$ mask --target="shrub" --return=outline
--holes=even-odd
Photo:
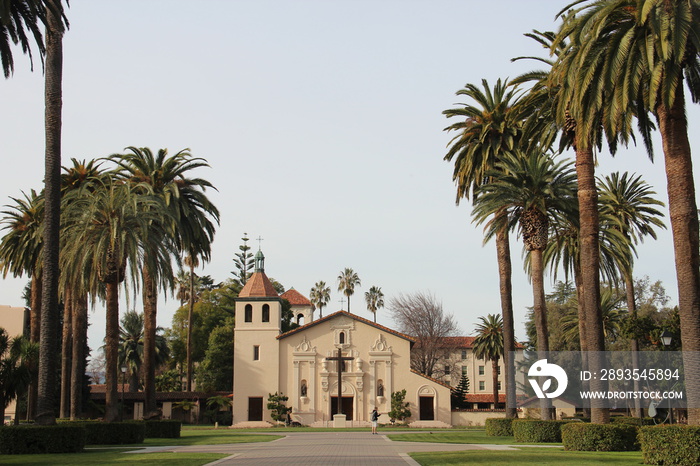
[[[565,450],[580,451],[630,451],[639,450],[639,446],[637,442],[637,437],[638,427],[631,425],[625,425],[624,423],[610,424],[570,423],[561,427],[562,442]]]
[[[0,454],[31,454],[54,453],[71,453],[83,451],[85,443],[85,428],[81,426],[64,424],[60,425],[48,426],[29,425],[0,427]]]
[[[557,443],[561,442],[561,426],[571,421],[553,420],[543,420],[517,419],[512,422],[512,428],[515,441],[525,443]]]
[[[513,432],[512,423],[515,420],[512,418],[487,418],[485,422],[485,431],[487,436],[513,436]]]
[[[112,423],[98,422],[77,422],[74,424],[86,427],[85,445],[109,445],[130,444],[143,443],[145,436],[145,426],[144,422],[136,421],[129,421],[127,422],[116,422]]]
[[[649,417],[641,418],[632,417],[624,416],[618,416],[616,417],[611,417],[610,422],[613,424],[621,424],[639,426],[647,426],[654,425],[654,419]]]
[[[640,428],[639,438],[645,464],[682,465],[695,465],[700,464],[700,426],[674,425],[660,425],[658,426]]]
[[[181,428],[182,424],[181,421],[175,420],[146,420],[148,421],[143,421],[145,430],[145,438],[180,438]]]

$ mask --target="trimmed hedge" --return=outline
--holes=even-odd
[[[639,435],[644,464],[669,465],[700,465],[700,426],[674,425],[660,425],[652,427],[641,427]]]
[[[145,428],[145,438],[180,438],[182,422],[178,420],[149,420],[143,421]]]
[[[515,420],[512,418],[487,418],[485,421],[485,431],[487,436],[513,436],[513,432],[512,423]]]
[[[640,449],[637,440],[638,427],[621,423],[615,424],[603,424],[571,423],[561,427],[562,442],[565,450],[580,451],[635,451]]]
[[[650,426],[655,425],[653,418],[648,417],[640,418],[624,416],[618,416],[612,417],[610,419],[611,424],[621,424],[639,426]]]
[[[512,428],[515,441],[523,443],[558,443],[562,441],[561,432],[561,427],[566,424],[572,421],[558,420],[543,420],[521,419],[517,419],[512,422]]]
[[[143,422],[132,421],[107,423],[105,422],[91,422],[76,422],[73,424],[84,426],[86,430],[85,441],[85,445],[108,445],[131,444],[143,443],[145,436],[145,426]]]
[[[82,451],[85,444],[85,427],[78,425],[63,425],[44,426],[34,425],[6,426],[0,427],[0,454],[33,454],[56,453],[73,453]]]

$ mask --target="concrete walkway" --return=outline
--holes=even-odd
[[[303,433],[286,433],[286,437],[270,442],[191,446],[151,447],[134,451],[132,453],[140,453],[161,451],[168,452],[203,452],[227,454],[228,456],[209,465],[379,465],[383,466],[394,465],[419,464],[409,457],[408,452],[426,452],[476,450],[515,450],[513,446],[503,445],[461,444],[407,442],[393,442],[384,435],[373,435],[369,432],[305,432]]]

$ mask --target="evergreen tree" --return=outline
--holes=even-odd
[[[410,403],[409,402],[405,402],[406,390],[405,389],[396,392],[392,392],[391,399],[391,410],[388,414],[392,421],[396,420],[400,422],[406,419],[411,417],[411,412],[409,407]]]
[[[286,402],[288,401],[288,397],[280,393],[276,392],[273,394],[269,394],[268,397],[267,409],[271,411],[271,416],[274,421],[281,422],[285,422],[287,414],[293,409],[290,407],[286,407]]]
[[[467,374],[463,373],[458,386],[453,389],[451,393],[452,409],[468,409],[468,404],[464,397],[468,394],[470,383]]]
[[[242,252],[234,254],[237,256],[233,260],[237,270],[231,273],[236,277],[234,281],[242,288],[246,283],[248,279],[252,274],[251,270],[252,270],[254,263],[253,258],[253,254],[249,252],[251,248],[246,244],[249,240],[247,233],[245,233],[242,239],[243,243],[238,249]]]

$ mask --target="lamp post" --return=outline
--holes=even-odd
[[[670,346],[672,342],[673,335],[667,330],[665,328],[660,337],[665,348],[665,351],[668,351]],[[671,404],[671,399],[670,396],[668,400],[669,412],[669,420],[670,424],[673,424],[673,410]],[[670,363],[668,354],[666,358],[668,364],[670,369]]]
[[[124,407],[124,394],[125,376],[127,371],[127,367],[124,363],[120,368],[122,375],[121,397],[120,421],[123,421]]]

